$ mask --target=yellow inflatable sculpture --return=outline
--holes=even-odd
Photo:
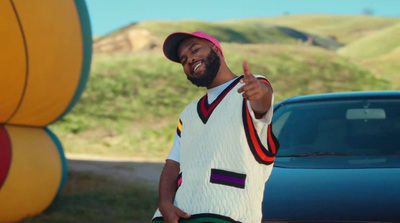
[[[67,178],[67,166],[62,146],[56,135],[46,127],[64,115],[75,105],[84,89],[89,75],[92,47],[91,31],[88,13],[84,0],[0,0],[0,6],[0,65],[0,223],[19,221],[27,217],[37,215],[46,209],[61,190]]]

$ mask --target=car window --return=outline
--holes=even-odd
[[[370,99],[368,100],[353,100],[301,102],[282,105],[275,110],[273,122],[273,129],[274,133],[278,139],[281,147],[278,153],[278,157],[291,156],[298,156],[310,154],[319,155],[377,156],[392,155],[400,155],[400,100],[388,99]]]

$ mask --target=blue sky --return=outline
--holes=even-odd
[[[109,33],[133,22],[141,22],[149,20],[196,20],[209,21],[213,22],[234,19],[278,16],[286,13],[293,14],[362,14],[365,9],[372,9],[373,15],[380,16],[400,17],[400,0],[204,0],[200,1],[178,0],[86,0],[91,21],[93,35],[103,35]]]

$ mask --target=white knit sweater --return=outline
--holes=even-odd
[[[255,129],[249,109],[249,104],[237,91],[242,85],[237,78],[231,85],[227,87],[213,103],[209,105],[206,96],[188,105],[181,115],[180,120],[182,124],[178,130],[181,137],[180,164],[181,174],[180,185],[176,193],[174,204],[185,212],[191,214],[193,218],[208,218],[223,219],[229,222],[260,222],[262,217],[261,208],[265,184],[272,170],[272,163],[279,145],[271,132],[270,127],[259,136]],[[157,211],[155,215],[155,221],[162,215]]]

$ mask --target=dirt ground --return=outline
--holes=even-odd
[[[148,161],[142,160],[114,158],[81,154],[66,154],[68,165],[69,171],[86,171],[93,172],[97,174],[110,176],[118,180],[123,180],[126,182],[136,182],[147,183],[154,186],[156,188],[158,187],[159,179],[164,163],[157,161]]]

